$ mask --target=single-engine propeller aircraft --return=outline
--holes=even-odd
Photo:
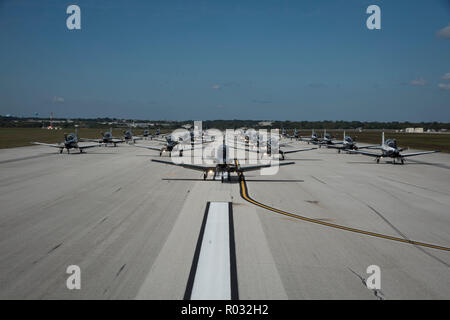
[[[70,153],[70,149],[78,149],[81,154],[84,150],[88,148],[97,147],[101,146],[101,144],[80,145],[78,141],[77,133],[72,133],[70,134],[64,134],[64,138],[65,140],[61,143],[57,144],[53,144],[37,142],[31,142],[32,144],[49,146],[52,147],[59,148],[60,153],[62,153],[64,149],[67,149],[67,153]]]
[[[410,153],[400,153],[408,148],[398,148],[397,143],[395,139],[389,139],[385,141],[384,138],[384,131],[382,134],[382,142],[380,146],[366,147],[369,149],[377,149],[381,150],[381,154],[378,154],[369,152],[353,150],[349,150],[350,153],[355,153],[364,155],[374,157],[376,158],[376,162],[379,163],[380,159],[385,158],[392,158],[394,165],[397,159],[404,165],[405,158],[420,155],[433,153],[440,152],[439,150]]]
[[[169,152],[169,157],[176,146],[180,144],[180,142],[175,140],[171,135],[167,135],[166,138],[165,145],[161,147],[151,146],[136,144],[135,145],[136,147],[145,148],[151,150],[159,151],[161,157],[163,153]],[[181,147],[179,150],[179,157],[183,156],[183,150]],[[161,140],[156,140],[159,141],[163,141]]]
[[[178,146],[179,157],[183,157],[183,151],[186,149],[191,149],[195,148],[195,144],[194,142],[190,142],[190,144],[184,143],[183,139],[177,141],[172,135],[168,135],[166,136],[165,137],[166,141],[157,139],[154,139],[154,140],[162,142],[166,143],[165,144],[164,146],[160,147],[144,145],[139,144],[135,144],[136,147],[145,148],[151,150],[159,151],[161,157],[163,153],[164,153],[168,152],[170,157],[173,150],[174,151],[175,147]],[[201,143],[199,142],[195,142],[201,144],[208,143],[211,141],[206,141]]]
[[[126,143],[130,143],[131,142],[135,143],[136,140],[142,140],[142,137],[137,136],[133,136],[133,134],[131,130],[128,130],[124,131],[124,139]]]
[[[316,144],[320,143],[320,141],[317,134],[315,132],[313,128],[311,136],[303,136],[299,137],[299,140],[307,142],[308,144],[313,143],[311,144]]]
[[[342,144],[344,142],[341,142],[333,140],[333,138],[330,134],[326,132],[326,129],[324,129],[324,134],[322,139],[319,139],[319,142],[317,143],[319,146],[320,147],[324,145],[327,146]]]
[[[222,183],[224,182],[225,176],[230,182],[231,178],[230,174],[234,172],[238,174],[243,172],[259,170],[259,169],[271,167],[273,164],[260,164],[256,165],[240,166],[235,158],[234,163],[229,160],[229,150],[224,138],[223,144],[218,147],[216,152],[216,156],[214,160],[214,165],[201,165],[182,163],[176,163],[162,160],[152,159],[153,162],[157,162],[170,165],[174,165],[193,170],[203,171],[203,179],[206,180],[208,173],[214,173],[214,177],[215,175],[220,174]],[[280,166],[295,164],[295,162],[286,162],[277,164]]]
[[[80,139],[80,141],[85,141],[101,143],[105,145],[106,146],[109,144],[113,144],[114,147],[118,146],[117,145],[117,143],[122,143],[126,140],[113,137],[112,132],[112,128],[110,128],[110,131],[103,133],[104,132],[101,133],[102,137],[101,139]]]
[[[344,130],[343,137],[343,141],[339,142],[339,144],[335,143],[336,144],[327,145],[327,149],[328,148],[338,149],[337,150],[339,154],[342,151],[356,150],[368,148],[373,147],[373,145],[365,146],[357,146],[355,142],[350,136],[346,136],[345,132]]]
[[[313,150],[318,148],[307,148],[288,150],[282,150],[280,147],[286,146],[286,144],[280,143],[278,139],[270,137],[266,142],[258,140],[255,146],[257,150],[253,149],[250,149],[250,146],[246,145],[245,148],[235,147],[234,148],[256,153],[262,153],[269,156],[273,156],[274,150],[278,149],[278,153],[281,160],[285,160],[285,155],[287,154]]]

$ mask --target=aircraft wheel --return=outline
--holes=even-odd
[[[225,182],[224,181],[223,172],[221,178],[221,183]]]
[[[206,180],[207,175],[206,172],[205,172],[203,176],[203,180]]]
[[[60,152],[58,153],[62,154],[63,150],[64,149],[60,149]]]
[[[341,153],[341,151],[342,150],[338,149],[338,153]]]
[[[401,158],[401,164],[404,164],[404,160],[405,159]]]
[[[377,164],[381,161],[380,160],[378,157],[376,160]]]
[[[162,156],[162,152],[160,152],[160,158]]]

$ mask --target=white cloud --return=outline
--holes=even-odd
[[[426,84],[426,80],[425,80],[422,78],[418,78],[418,79],[413,80],[409,83],[412,85],[417,86],[424,86]]]
[[[450,90],[450,83],[444,84],[446,83],[440,83],[439,82],[438,87],[444,90]]]
[[[447,73],[443,75],[442,78],[443,79],[450,79],[450,73]]]
[[[53,98],[53,102],[64,102],[64,98],[62,97],[58,97],[54,96]]]
[[[445,26],[444,28],[437,31],[436,34],[438,36],[445,39],[450,39],[450,22],[449,24],[446,28]]]

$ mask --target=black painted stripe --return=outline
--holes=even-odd
[[[230,276],[231,296],[231,300],[239,300],[238,287],[237,267],[236,258],[235,243],[234,230],[233,213],[232,204],[233,203],[229,202],[229,237],[230,259]]]
[[[200,230],[198,239],[194,255],[188,280],[187,282],[186,289],[183,300],[190,300],[196,273],[199,258],[202,244],[203,237],[205,229],[207,219],[210,205],[210,202],[207,202],[203,219],[202,224]]]

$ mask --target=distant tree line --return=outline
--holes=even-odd
[[[203,129],[213,128],[222,129],[235,129],[245,127],[258,129],[263,128],[269,129],[276,128],[289,130],[294,129],[303,129],[307,130],[314,129],[318,130],[323,129],[335,130],[340,129],[356,129],[360,128],[364,130],[379,129],[387,129],[398,130],[413,127],[421,127],[425,129],[439,130],[444,129],[450,130],[450,123],[438,122],[373,122],[351,121],[332,121],[328,120],[322,121],[281,121],[259,120],[235,120],[207,120],[202,122]],[[107,128],[111,126],[110,123],[114,123],[112,126],[127,126],[134,123],[147,124],[153,123],[155,128],[161,128],[174,129],[188,124],[193,125],[194,120],[178,121],[154,120],[125,119],[107,118],[94,118],[90,119],[78,118],[73,118],[68,121],[64,118],[55,118],[53,124],[58,127],[67,128],[76,125],[88,128]],[[18,127],[37,128],[50,125],[50,119],[46,118],[30,118],[8,117],[0,116],[0,127]],[[260,126],[261,122],[271,122],[271,125]]]

